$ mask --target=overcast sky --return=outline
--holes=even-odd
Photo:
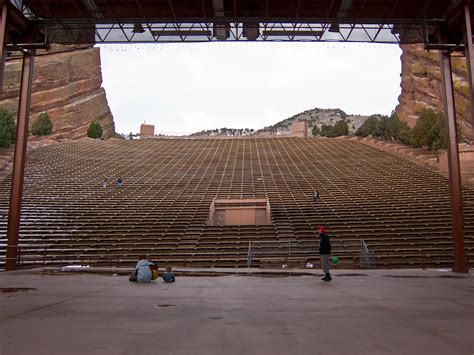
[[[155,124],[155,133],[190,133],[201,130],[225,127],[258,129],[278,122],[295,114],[311,108],[339,108],[350,114],[390,114],[397,104],[400,92],[401,50],[397,45],[333,43],[257,43],[253,42],[235,43],[219,43],[133,45],[101,45],[103,83],[114,118],[117,133],[139,132],[140,123]]]

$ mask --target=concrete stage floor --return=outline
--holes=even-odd
[[[461,354],[472,355],[474,351],[474,276],[435,270],[335,270],[333,282],[328,283],[320,281],[320,271],[312,271],[306,276],[285,276],[269,273],[260,277],[239,275],[191,277],[179,275],[175,284],[166,284],[159,280],[150,284],[129,283],[126,276],[76,274],[47,275],[30,271],[0,273],[0,355],[27,354],[289,354]],[[33,290],[12,290],[19,287]]]

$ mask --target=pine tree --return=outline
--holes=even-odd
[[[4,109],[0,109],[0,147],[9,147],[15,140],[15,133],[16,129],[15,124],[13,117],[10,112]]]
[[[51,134],[53,125],[47,113],[41,113],[32,124],[31,133],[35,136],[43,136]]]
[[[90,123],[90,125],[87,132],[87,136],[90,138],[97,139],[101,137],[103,132],[102,129],[101,125],[98,122],[94,121]]]

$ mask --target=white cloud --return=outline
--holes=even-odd
[[[302,111],[316,107],[323,108],[340,108],[351,114],[389,113],[395,108],[400,91],[401,49],[395,45],[380,45],[337,43],[200,43],[144,45],[101,45],[103,83],[114,116],[117,132],[138,132],[140,124],[144,122],[155,124],[156,132],[190,132],[221,127],[248,128],[258,129],[275,123]]]

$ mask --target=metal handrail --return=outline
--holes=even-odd
[[[247,267],[251,266],[255,257],[257,256],[280,257],[303,256],[319,254],[319,241],[303,241],[293,240],[281,241],[276,240],[272,241],[250,241],[247,256]],[[332,248],[332,253],[352,252],[359,255],[359,266],[370,267],[374,267],[373,256],[369,251],[367,246],[364,240],[356,239],[342,239],[340,240],[334,240],[331,242]]]

